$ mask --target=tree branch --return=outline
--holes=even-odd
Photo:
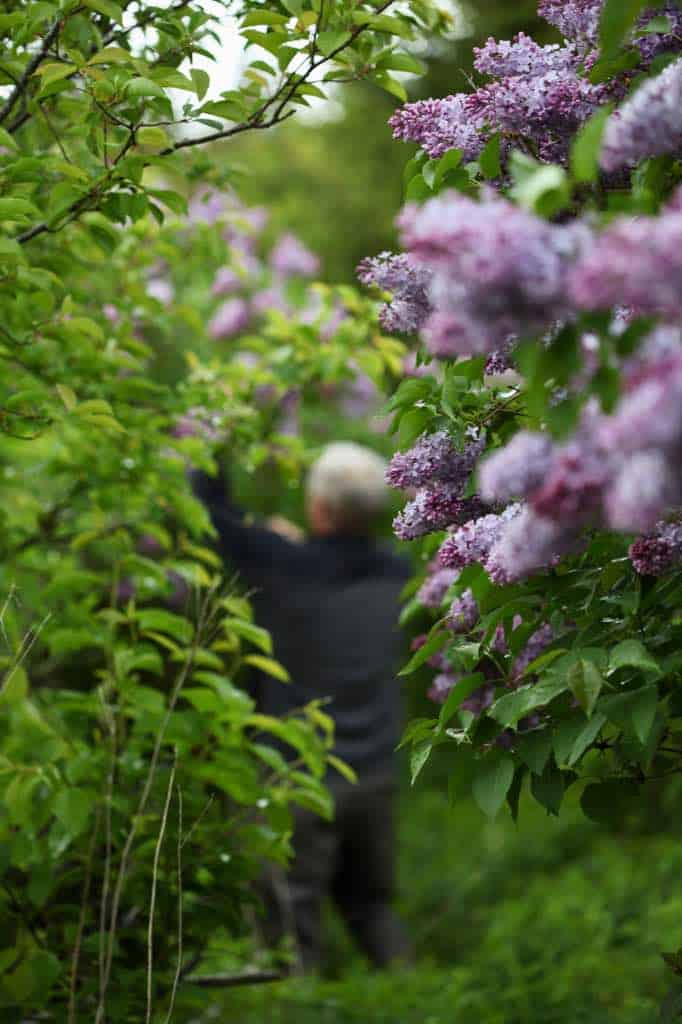
[[[4,122],[27,87],[28,81],[45,58],[51,46],[56,39],[62,27],[64,19],[60,18],[55,21],[44,38],[40,48],[29,62],[21,76],[0,111],[0,123]]]

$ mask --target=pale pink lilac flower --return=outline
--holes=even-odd
[[[215,297],[222,297],[233,293],[242,287],[242,280],[232,267],[228,266],[222,266],[217,271],[211,289],[211,294]]]
[[[251,319],[251,311],[247,302],[239,298],[232,298],[223,303],[216,312],[209,322],[207,329],[209,336],[216,340],[222,340],[235,336],[247,328]]]
[[[272,250],[269,257],[269,263],[273,270],[284,277],[291,276],[313,276],[319,272],[320,262],[317,256],[310,250],[290,231],[281,236]]]

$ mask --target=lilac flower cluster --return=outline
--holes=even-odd
[[[283,277],[296,276],[310,277],[318,273],[320,268],[320,262],[317,256],[313,253],[293,233],[289,232],[281,236],[270,253],[269,260],[270,265],[275,272]]]
[[[396,536],[403,540],[413,540],[432,532],[442,531],[453,524],[464,522],[480,509],[480,503],[475,498],[467,499],[461,497],[461,487],[456,484],[438,482],[421,487],[415,496],[394,519],[393,526]]]
[[[423,434],[408,452],[398,452],[391,458],[386,475],[387,482],[393,487],[405,489],[413,487],[420,487],[435,481],[451,483],[463,488],[485,447],[484,438],[469,442],[462,452],[458,451],[447,431],[442,430],[432,434]]]
[[[547,622],[532,634],[524,647],[515,660],[511,670],[511,680],[513,684],[520,682],[526,669],[534,660],[540,656],[555,639],[555,632]]]
[[[357,269],[358,278],[364,285],[377,287],[392,294],[391,301],[384,306],[380,313],[380,321],[387,332],[414,333],[422,327],[432,310],[428,295],[431,273],[426,269],[419,267],[405,254],[393,254],[385,252],[373,258],[367,258],[360,263]]]
[[[480,614],[478,605],[471,590],[467,589],[462,595],[453,601],[446,619],[446,624],[449,630],[456,634],[467,633],[471,631],[479,620]]]
[[[471,564],[478,562],[484,564],[490,551],[494,548],[509,523],[522,512],[522,506],[517,504],[508,507],[500,514],[487,514],[477,518],[473,518],[454,531],[443,543],[438,554],[439,564],[445,568],[452,568],[460,570]]]
[[[595,46],[598,40],[599,22],[604,0],[539,0],[538,9],[538,14],[557,28],[566,39],[570,40],[584,48]]]
[[[458,579],[459,571],[450,569],[438,569],[428,576],[418,591],[416,596],[419,602],[426,607],[435,610],[440,607],[450,586]]]
[[[682,562],[682,524],[659,522],[653,532],[637,539],[630,547],[629,555],[635,569],[641,575],[659,576]]]
[[[468,97],[462,93],[439,99],[429,99],[408,103],[393,114],[389,121],[395,139],[416,143],[432,158],[438,158],[451,149],[461,150],[465,161],[476,160],[487,140],[483,125],[472,117],[468,109]]]
[[[607,309],[617,306],[627,306],[640,313],[677,317],[682,316],[682,213],[673,206],[656,217],[618,218],[596,237],[571,270],[568,284],[571,300],[581,309]]]
[[[540,332],[570,313],[565,287],[569,270],[590,235],[581,225],[555,226],[490,193],[481,204],[456,193],[437,197],[420,206],[409,204],[399,217],[402,240],[414,262],[432,273],[428,294],[434,310],[423,325],[422,336],[429,350],[438,357],[494,352],[509,345],[509,336]]]

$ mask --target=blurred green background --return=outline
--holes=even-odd
[[[369,974],[330,911],[330,943],[325,980],[294,980],[207,998],[197,992],[195,1021],[239,1021],[245,1024],[359,1024],[370,1020],[385,1024],[652,1024],[671,979],[659,953],[682,946],[682,846],[680,839],[678,789],[653,793],[649,810],[609,833],[584,820],[573,798],[559,819],[545,817],[537,805],[522,804],[519,825],[513,824],[506,810],[494,824],[486,823],[469,799],[466,756],[453,763],[451,754],[435,763],[412,790],[405,784],[401,803],[400,902],[417,947],[418,965],[414,970]],[[397,101],[376,89],[359,85],[345,89],[326,120],[317,112],[303,123],[298,118],[272,133],[255,133],[221,150],[221,158],[239,173],[237,186],[246,203],[268,205],[275,228],[295,230],[321,257],[327,282],[351,282],[359,259],[397,246],[393,220],[401,205],[403,169],[414,148],[393,141],[387,121]],[[534,0],[489,0],[455,10],[454,37],[417,54],[429,64],[425,78],[407,83],[411,99],[467,90],[472,74],[472,48],[491,35],[507,39],[522,29],[543,42],[557,39],[548,25],[536,17]],[[418,710],[424,688],[424,677],[411,683],[410,705]],[[225,966],[225,954],[216,936],[216,955]]]

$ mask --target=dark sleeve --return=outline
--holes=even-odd
[[[284,572],[296,572],[297,564],[304,556],[304,548],[259,525],[246,525],[243,510],[232,500],[227,482],[223,476],[212,477],[200,470],[191,470],[190,480],[195,496],[205,504],[218,535],[221,554],[237,569],[248,576],[250,571],[274,570]]]

